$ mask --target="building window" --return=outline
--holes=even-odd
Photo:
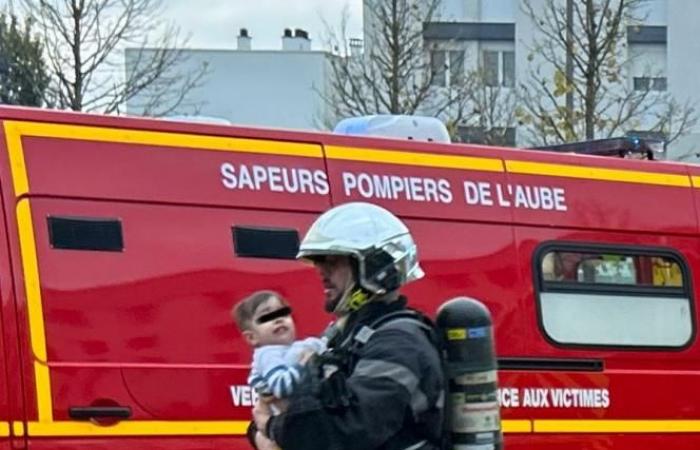
[[[482,66],[484,73],[484,80],[486,85],[492,87],[513,87],[515,83],[515,56],[513,51],[501,51],[485,50],[482,54]]]
[[[504,87],[514,87],[515,83],[515,54],[511,51],[506,52],[502,52],[502,60],[503,64],[502,77],[502,82]]]
[[[431,84],[437,86],[446,86],[446,51],[432,51],[430,55],[431,73],[432,77]]]
[[[516,130],[512,127],[495,127],[488,129],[484,127],[472,126],[460,126],[458,129],[458,138],[461,143],[470,143],[505,146],[515,146]]]
[[[547,336],[556,343],[567,345],[617,346],[624,347],[685,347],[693,336],[692,310],[687,267],[680,255],[670,250],[634,248],[618,248],[596,245],[564,244],[548,243],[537,252],[535,269],[538,279],[538,295],[541,324]]]
[[[432,80],[431,84],[437,86],[447,86],[456,85],[464,81],[465,67],[464,51],[447,51],[437,50],[431,52],[431,64]]]
[[[633,77],[633,84],[634,90],[639,91],[646,91],[650,90],[655,91],[667,91],[667,77]]]
[[[464,51],[449,51],[449,69],[450,77],[449,84],[453,85],[464,82],[465,65]]]
[[[483,51],[483,62],[484,80],[487,86],[499,86],[499,52],[493,51]]]

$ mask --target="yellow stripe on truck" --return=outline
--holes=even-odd
[[[22,199],[17,203],[16,210],[21,254],[24,277],[24,285],[27,302],[33,355],[39,361],[46,362],[47,358],[41,297],[41,293],[38,269],[38,264],[31,212],[30,201],[26,199]]]
[[[16,210],[24,279],[25,292],[27,305],[32,353],[34,360],[33,364],[37,394],[37,404],[39,421],[52,421],[52,411],[51,390],[49,370],[47,364],[47,358],[46,343],[38,265],[31,213],[30,200],[22,199],[17,203]]]
[[[21,134],[17,122],[4,121],[4,129],[5,133],[10,166],[15,194],[18,196],[29,191],[28,180],[21,140]]]
[[[53,421],[50,373],[48,366],[39,273],[30,203],[29,199],[19,199],[16,209],[31,339],[37,395],[38,421],[29,422],[25,431],[22,422],[15,422],[11,425],[15,435],[47,436],[139,436],[244,435],[248,425],[248,421],[150,421],[128,420],[109,426],[100,426],[89,422]],[[114,128],[14,121],[4,121],[14,191],[17,197],[30,192],[28,176],[21,137],[27,136],[147,145],[191,149],[319,158],[324,157],[321,145],[260,139],[236,138]],[[481,157],[334,146],[326,146],[327,159],[424,167],[548,176],[681,187],[700,187],[700,176],[689,177],[684,175],[533,162]],[[502,421],[504,433],[700,433],[700,420],[589,420],[520,419]],[[11,430],[9,422],[0,422],[0,436],[9,436]]]
[[[72,125],[14,121],[5,121],[4,126],[8,144],[15,194],[19,196],[29,192],[29,188],[21,140],[21,136],[28,136],[131,144],[203,150],[305,157],[323,158],[323,153],[320,145],[259,139],[237,138],[151,131]]]
[[[225,435],[245,435],[249,421],[146,421],[132,420],[130,421],[123,421],[111,426],[101,426],[88,422],[58,421],[50,423],[28,422],[28,435],[37,437],[64,436],[154,436]]]
[[[696,433],[700,432],[700,420],[578,420],[534,420],[533,432],[537,433]]]
[[[25,427],[23,422],[15,421],[16,422],[12,422],[12,430],[14,435],[17,436],[24,436],[25,434]]]
[[[683,187],[691,187],[689,176],[654,172],[646,172],[630,170],[612,169],[562,164],[556,164],[522,161],[506,160],[505,165],[508,173],[564,177],[605,181],[622,182]]]
[[[245,435],[249,421],[142,421],[134,420],[121,422],[110,426],[101,426],[88,422],[60,421],[46,423],[30,421],[27,425],[27,435],[35,437],[72,437],[121,436],[125,437],[148,436],[238,436]],[[598,420],[516,419],[502,421],[502,429],[505,434],[522,433],[550,434],[557,433],[576,433],[580,434],[607,433],[700,433],[700,420]],[[10,423],[0,421],[0,436],[5,437],[10,435]],[[13,434],[21,437],[24,433],[23,422],[13,422]]]
[[[511,420],[505,419],[501,421],[501,428],[504,433],[532,433],[532,421],[523,419],[524,420]]]
[[[373,149],[335,146],[325,146],[326,156],[331,159],[365,162],[383,163],[425,167],[470,170],[492,172],[503,172],[504,168],[500,159],[428,153]]]

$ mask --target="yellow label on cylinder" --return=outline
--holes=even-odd
[[[456,329],[448,329],[447,332],[447,339],[450,340],[465,340],[467,336],[466,329],[462,328],[458,328]]]

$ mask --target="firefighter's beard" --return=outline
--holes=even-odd
[[[355,280],[351,278],[346,285],[335,297],[325,300],[325,308],[326,312],[331,313],[339,317],[348,314],[347,306],[349,299],[357,284]]]

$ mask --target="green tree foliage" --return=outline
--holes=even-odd
[[[6,104],[32,106],[41,106],[43,101],[44,93],[49,83],[49,76],[42,56],[43,46],[40,38],[32,33],[32,20],[26,20],[22,25],[15,16],[0,13],[0,103]]]

